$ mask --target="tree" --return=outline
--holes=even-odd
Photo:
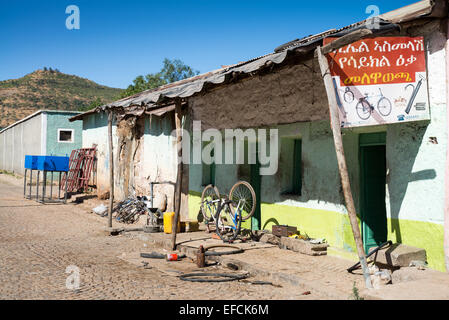
[[[78,111],[82,111],[83,112],[88,111],[104,104],[104,103],[100,97],[97,97],[96,99],[92,101],[89,105],[83,105],[78,108]]]
[[[160,72],[156,73],[151,73],[144,76],[140,75],[133,80],[133,84],[129,85],[120,95],[121,98],[127,97],[134,94],[147,90],[156,88],[166,84],[192,77],[199,74],[199,72],[184,64],[181,60],[177,59],[172,60],[165,58],[163,62],[163,66]]]

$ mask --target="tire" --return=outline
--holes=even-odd
[[[365,120],[366,120],[370,117],[371,113],[371,106],[366,100],[362,99],[357,103],[356,108],[357,113],[360,119]]]
[[[385,117],[389,115],[390,114],[392,110],[392,106],[390,100],[384,97],[382,97],[378,102],[377,107],[378,111],[381,115]]]
[[[236,239],[236,238],[240,232],[242,219],[239,214],[235,216],[231,210],[230,206],[225,204],[219,208],[217,213],[216,220],[216,232],[219,237],[225,242],[230,242]],[[234,217],[237,220],[234,224]]]
[[[218,203],[212,203],[208,205],[205,201],[215,200],[220,199],[219,189],[211,184],[207,186],[206,186],[202,193],[201,200],[201,212],[204,217],[206,223],[213,220],[213,218],[216,214]]]
[[[252,186],[248,182],[244,181],[239,181],[232,187],[229,193],[229,198],[232,202],[230,206],[234,214],[240,199],[241,200],[245,200],[245,204],[241,213],[242,221],[249,219],[254,214],[256,207],[256,195],[254,190]]]
[[[219,245],[213,245],[207,246],[203,249],[205,249],[205,256],[215,256],[230,255],[235,254],[242,253],[245,251],[244,250],[237,246],[229,245],[217,244]],[[217,248],[217,247],[221,248],[223,247],[228,248],[232,248],[232,250],[226,251],[218,251],[220,252],[214,251],[208,251],[208,250],[213,248]]]

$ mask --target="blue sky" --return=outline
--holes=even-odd
[[[382,13],[416,2],[412,0],[348,0],[344,1],[240,0],[217,1],[213,0],[156,1],[146,0],[110,1],[96,0],[85,1],[73,0],[9,1],[1,0],[0,5],[0,80],[18,78],[44,66],[56,68],[65,73],[78,75],[108,86],[126,88],[136,76],[159,71],[164,58],[178,58],[202,73],[227,65],[250,59],[273,51],[275,47],[291,40],[330,29],[344,26],[367,18],[366,6],[377,5]],[[67,5],[77,5],[80,10],[80,30],[68,30],[64,24],[68,16],[65,12]]]

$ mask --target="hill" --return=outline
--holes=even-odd
[[[91,103],[100,99],[103,103],[107,103],[116,100],[119,96],[122,89],[112,88],[100,85],[90,80],[73,75],[69,75],[58,71],[44,68],[44,70],[37,70],[21,78],[2,81],[0,81],[0,128],[3,128],[41,109],[68,110],[77,110],[86,109]]]

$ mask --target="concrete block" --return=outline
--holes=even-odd
[[[395,267],[409,267],[410,263],[415,260],[422,261],[426,262],[426,251],[423,249],[409,246],[402,244],[393,244],[393,245],[384,249],[378,251],[374,256],[377,263],[379,263]]]
[[[281,237],[280,241],[281,247],[297,252],[309,255],[317,256],[318,255],[327,255],[327,247],[330,246],[326,243],[322,244],[313,244],[308,241],[286,237]]]

